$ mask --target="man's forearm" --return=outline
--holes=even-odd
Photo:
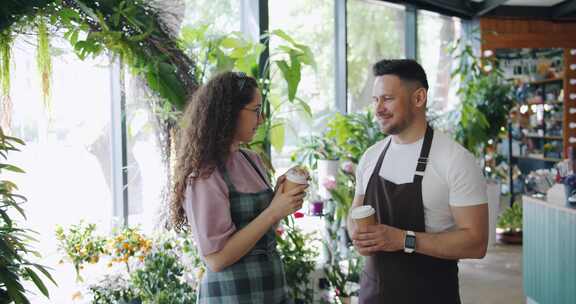
[[[477,234],[472,233],[469,229],[458,229],[460,230],[438,233],[416,233],[416,252],[427,255],[439,258],[448,259],[477,258],[482,258],[485,256],[487,245],[487,239],[485,235]]]

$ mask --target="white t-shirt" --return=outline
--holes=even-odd
[[[422,192],[426,232],[440,232],[454,229],[455,225],[450,206],[461,207],[483,204],[487,203],[486,184],[480,168],[472,154],[460,145],[444,134],[435,129],[427,166],[422,183]],[[380,176],[389,181],[400,184],[413,182],[417,164],[424,138],[411,144],[398,144],[392,141],[384,159],[380,172]],[[374,170],[379,157],[391,137],[388,137],[370,147],[360,159],[356,174],[356,185],[355,196],[364,195],[371,175]]]

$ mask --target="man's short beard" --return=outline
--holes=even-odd
[[[389,125],[386,129],[382,124],[381,127],[382,132],[388,135],[396,135],[401,133],[409,127],[412,123],[414,119],[414,115],[413,113],[409,113],[403,120],[395,124],[391,125]]]

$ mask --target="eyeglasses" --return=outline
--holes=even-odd
[[[239,78],[238,81],[238,87],[240,92],[242,91],[246,81],[246,77],[247,79],[246,73],[242,72],[236,72],[237,77]]]
[[[248,108],[246,107],[241,109],[251,111],[255,113],[258,116],[256,117],[260,117],[262,114],[262,110],[263,112],[262,106],[258,106],[257,108],[253,109]]]

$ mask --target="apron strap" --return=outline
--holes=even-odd
[[[379,182],[380,177],[379,173],[385,156],[391,144],[392,139],[390,136],[390,139],[383,150],[380,155],[377,163],[373,171],[369,181],[369,184],[376,182],[377,187],[381,189],[385,197],[385,202],[387,205],[388,210],[392,210],[391,201],[387,189],[381,186]],[[386,219],[391,226],[394,222],[394,218],[392,213],[388,213],[388,218]],[[380,217],[381,212],[380,209],[381,208],[380,204],[375,204],[376,214]],[[378,221],[382,222],[384,219],[379,218]]]
[[[218,169],[222,176],[230,191],[235,192],[237,192],[235,187],[225,167],[226,166],[219,166]],[[253,168],[264,182],[267,185],[268,189],[271,189],[270,185],[266,179],[263,174],[252,160],[247,154],[246,152],[241,149],[239,149],[240,153],[244,156]]]
[[[221,165],[223,166],[219,166],[218,169],[224,180],[230,192],[237,192],[235,187],[230,177],[226,168],[225,169],[225,165]]]
[[[270,189],[271,189],[270,185],[266,178],[265,178],[263,173],[260,171],[258,167],[254,162],[248,155],[247,152],[242,149],[239,149],[239,150],[244,157],[246,158],[253,168],[268,187]]]
[[[420,155],[418,160],[415,174],[414,179],[421,181],[423,178],[427,166],[429,153],[431,149],[432,142],[434,130],[428,124],[427,127]]]
[[[426,133],[425,134],[423,143],[417,165],[415,175],[415,179],[421,179],[423,176],[427,166],[428,158],[431,147],[434,132],[430,125],[427,125]],[[375,175],[378,177],[384,158],[389,147],[391,143],[392,139],[390,139],[381,153],[371,177]]]
[[[391,136],[390,139],[384,148],[379,157],[374,170],[373,171],[370,179],[379,177],[380,170],[385,156],[390,146],[392,140]]]

